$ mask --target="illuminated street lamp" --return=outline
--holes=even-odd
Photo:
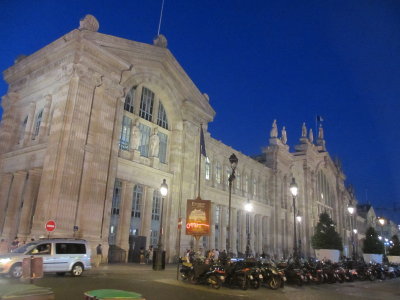
[[[166,182],[166,179],[163,179],[163,181],[161,185],[159,190],[162,197],[161,199],[160,208],[160,219],[159,236],[157,249],[154,251],[154,255],[153,270],[164,270],[165,268],[165,252],[162,248],[162,238],[163,230],[162,226],[163,222],[163,210],[165,197],[167,196],[168,192],[168,186]]]
[[[353,261],[356,257],[354,256],[356,255],[355,250],[355,241],[354,234],[355,236],[354,228],[354,224],[353,214],[355,213],[355,209],[350,203],[347,209],[350,215],[350,227],[351,235],[352,251],[352,255]]]
[[[228,218],[227,237],[227,250],[228,256],[231,256],[231,247],[230,243],[231,239],[231,199],[232,187],[232,183],[235,179],[235,170],[237,166],[238,162],[238,159],[235,154],[233,154],[229,157],[229,161],[231,165],[232,171],[228,179],[229,185],[229,199],[228,214]]]
[[[246,219],[247,223],[246,225],[247,229],[247,237],[246,252],[246,256],[247,258],[250,257],[250,213],[253,209],[253,205],[248,201],[245,205],[245,207],[244,207],[247,213]]]
[[[383,228],[385,224],[386,220],[384,218],[380,217],[379,219],[378,217],[378,221],[381,226],[381,239],[379,240],[383,240],[384,248],[384,253],[386,256],[386,247],[384,238],[383,233]]]
[[[293,203],[294,230],[293,252],[293,254],[295,261],[297,261],[298,257],[297,250],[297,246],[296,227],[296,197],[298,193],[298,187],[295,181],[295,178],[292,178],[292,181],[289,188],[292,195]]]

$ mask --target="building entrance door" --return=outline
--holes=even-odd
[[[132,262],[139,263],[140,261],[139,253],[142,246],[145,251],[146,249],[146,237],[144,236],[140,236],[130,235],[129,238],[129,245],[128,262]]]

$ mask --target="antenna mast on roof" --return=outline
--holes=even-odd
[[[163,13],[164,1],[165,0],[162,0],[162,3],[160,15],[159,23],[157,37],[160,33],[160,30],[162,18]]]

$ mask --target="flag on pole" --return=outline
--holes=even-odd
[[[321,117],[323,116],[317,115],[316,120],[319,122],[321,122],[325,120]]]
[[[207,156],[206,154],[205,141],[203,129],[201,124],[200,137],[200,153],[206,157]]]

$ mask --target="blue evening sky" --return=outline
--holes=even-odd
[[[213,137],[248,155],[258,154],[267,143],[273,119],[277,119],[279,131],[283,125],[287,128],[289,145],[293,148],[300,138],[302,121],[314,129],[316,114],[324,118],[325,137],[330,155],[341,159],[348,183],[354,185],[359,202],[371,202],[375,207],[387,208],[380,213],[393,216],[400,224],[400,211],[393,211],[394,202],[400,207],[400,127],[398,119],[400,108],[400,2],[381,0],[312,1],[210,0],[195,1],[181,0],[165,0],[164,15],[161,31],[168,39],[168,47],[199,89],[210,96],[210,102],[216,113],[215,121],[209,124],[209,131]],[[79,26],[79,18],[92,13],[100,23],[100,32],[150,44],[157,32],[161,0],[101,1],[88,0],[50,1],[1,0],[0,5],[0,70],[8,69],[19,54],[29,55]],[[7,94],[7,84],[1,79],[0,95]]]

